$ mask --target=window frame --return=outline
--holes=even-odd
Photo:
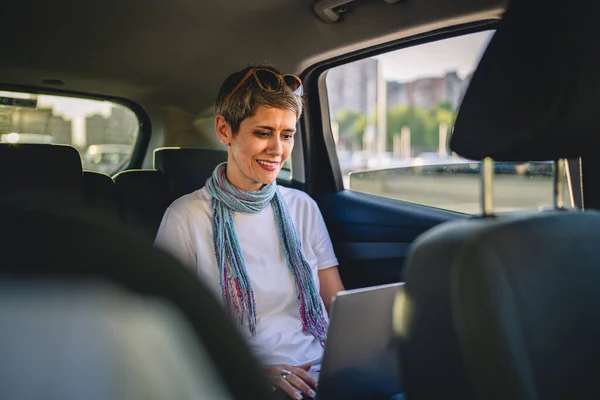
[[[131,110],[136,116],[138,120],[138,134],[133,146],[130,161],[119,170],[114,172],[114,175],[121,171],[129,169],[137,169],[141,168],[150,142],[152,130],[151,120],[144,108],[134,101],[118,97],[89,94],[89,93],[24,85],[19,85],[0,83],[0,91],[6,91],[56,96],[84,99],[89,100],[108,101],[125,107]]]
[[[500,19],[486,19],[465,24],[455,25],[371,47],[339,56],[313,65],[301,74],[307,93],[307,110],[300,122],[302,134],[304,185],[306,191],[311,195],[320,195],[339,192],[345,190],[338,156],[331,129],[331,123],[327,93],[326,78],[328,70],[335,67],[378,55],[442,40],[474,33],[497,29]]]

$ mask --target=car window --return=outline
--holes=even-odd
[[[51,95],[41,95],[29,93],[0,91],[0,143],[47,143],[72,145],[79,151],[84,169],[112,174],[125,167],[129,162],[138,135],[139,121],[135,113],[127,107],[113,102]]]
[[[278,179],[286,181],[291,181],[292,179],[292,156],[290,155],[289,157],[284,163],[278,175]]]
[[[484,31],[411,47],[356,61],[330,69],[325,76],[331,127],[345,187],[348,189],[444,209],[467,213],[480,213],[480,163],[463,159],[449,151],[448,144],[457,111],[481,55],[494,32]],[[496,163],[494,193],[496,210],[501,212],[544,207],[552,204],[553,184],[553,162],[535,163]]]

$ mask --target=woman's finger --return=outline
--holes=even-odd
[[[298,400],[302,400],[303,396],[288,380],[290,376],[288,374],[287,378],[280,377],[272,380],[272,383],[278,387],[282,390],[292,399]]]
[[[307,396],[313,399],[316,395],[315,391],[312,388],[303,378],[295,373],[292,373],[285,378],[288,382]],[[306,372],[303,369],[302,371]]]
[[[299,365],[296,366],[296,368],[300,368],[306,371],[309,371],[312,365],[312,362],[306,362],[306,363]]]
[[[313,377],[304,369],[299,367],[293,367],[289,370],[298,376],[312,388],[316,388],[316,383],[317,383]]]

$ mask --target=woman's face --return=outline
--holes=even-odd
[[[227,178],[231,184],[245,191],[255,191],[266,185],[275,181],[280,170],[292,151],[294,143],[294,136],[296,129],[296,116],[291,110],[260,106],[254,115],[243,120],[240,125],[238,133],[234,136],[229,125],[220,114],[216,119],[216,127],[219,138],[224,145],[228,146]]]

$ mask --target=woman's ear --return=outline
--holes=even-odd
[[[226,122],[224,117],[220,114],[215,117],[215,127],[217,136],[219,140],[223,145],[228,146],[231,144],[232,133],[230,125]]]

